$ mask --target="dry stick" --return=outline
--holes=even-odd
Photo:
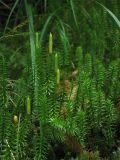
[[[11,10],[11,9],[7,4],[2,1],[0,1],[0,3],[8,9]]]
[[[10,146],[7,139],[5,141],[10,151],[11,155],[13,159],[14,160],[16,160],[14,155],[11,149],[10,150]]]
[[[20,125],[21,113],[19,115],[18,127],[17,130],[17,144],[18,142],[19,136]],[[18,149],[18,144],[17,145],[17,157],[18,155],[18,151],[19,147]]]
[[[17,107],[17,104],[13,101],[11,97],[9,95],[9,99],[15,108]]]

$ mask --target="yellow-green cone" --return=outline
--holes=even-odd
[[[55,57],[55,72],[57,72],[58,66],[58,54],[56,52]]]
[[[27,114],[30,115],[31,113],[31,106],[30,97],[29,96],[27,97],[26,106]]]
[[[37,31],[36,33],[36,47],[38,50],[39,46],[39,35]]]
[[[57,69],[56,76],[56,81],[58,85],[60,82],[60,71],[61,70]]]
[[[18,116],[16,115],[14,115],[13,120],[15,125],[17,125],[19,120],[18,121]]]
[[[49,38],[49,53],[51,54],[53,51],[53,42],[52,33],[50,33]]]

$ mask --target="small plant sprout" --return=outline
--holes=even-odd
[[[49,38],[49,53],[52,54],[53,50],[53,40],[52,33],[50,33]]]
[[[31,106],[30,97],[29,96],[27,97],[26,106],[27,114],[30,115],[31,113]]]
[[[83,54],[82,47],[77,47],[76,50],[76,57],[81,63],[83,60]]]
[[[61,70],[57,69],[56,76],[57,85],[59,85],[60,81],[60,71]]]

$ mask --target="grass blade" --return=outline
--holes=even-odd
[[[75,11],[73,0],[70,0],[70,3],[73,14],[74,20],[77,28],[78,30],[78,25],[76,16]]]
[[[42,30],[40,38],[40,42],[42,42],[45,32],[50,21],[53,15],[54,14],[50,15],[47,19],[45,24]]]
[[[12,8],[7,20],[6,23],[3,34],[4,35],[6,31],[8,24],[10,20],[10,18],[13,12],[19,1],[20,0],[16,0]]]
[[[30,40],[31,54],[32,67],[33,77],[35,77],[35,40],[34,33],[33,18],[31,6],[26,2],[28,1],[25,1],[26,10],[29,22],[29,28]]]
[[[112,12],[107,8],[103,5],[101,3],[97,2],[98,4],[104,8],[115,21],[120,29],[120,22],[116,16],[115,16],[113,12]]]

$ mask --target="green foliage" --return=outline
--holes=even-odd
[[[39,22],[33,12],[33,7],[25,0],[24,8],[27,14],[28,28],[25,35],[20,33],[23,39],[23,44],[21,44],[24,49],[20,49],[18,53],[26,52],[21,56],[25,59],[23,63],[16,63],[16,71],[19,65],[23,67],[18,78],[13,78],[12,67],[15,55],[10,55],[5,52],[12,48],[10,53],[14,51],[13,43],[17,40],[11,28],[11,34],[13,37],[11,44],[8,37],[11,35],[5,35],[0,38],[2,42],[0,45],[0,127],[0,159],[11,160],[28,159],[43,160],[51,158],[49,153],[55,152],[52,144],[61,143],[67,148],[66,157],[70,147],[71,152],[75,152],[78,159],[89,159],[92,155],[94,160],[103,158],[119,157],[119,149],[112,155],[115,146],[119,147],[117,137],[117,128],[120,99],[120,61],[119,54],[120,50],[119,43],[119,31],[111,20],[107,16],[106,12],[92,1],[88,2],[71,0],[65,2],[65,11],[61,6],[57,8],[61,2],[57,2],[53,5],[51,4],[47,7],[46,3],[50,3],[50,1],[45,3],[45,11],[44,15],[39,17],[44,21],[38,30]],[[16,1],[8,17],[4,30],[4,34],[7,32],[8,22],[10,23],[10,18],[18,2]],[[30,99],[31,112],[27,115],[26,108],[26,100],[28,96]],[[52,33],[52,52],[48,54],[49,42],[49,34]],[[119,26],[119,21],[111,11],[102,5],[105,9],[115,20]],[[114,5],[116,13],[118,12],[117,1]],[[18,40],[15,47],[18,49],[20,44]],[[18,119],[17,123],[14,122],[14,114]],[[59,77],[57,75],[57,71],[60,71]],[[10,58],[13,62],[8,62]],[[18,55],[19,60],[22,57]],[[58,77],[60,82],[56,81]],[[6,46],[10,43],[10,47]]]
[[[112,159],[115,160],[120,159],[120,149],[118,147],[117,151],[115,151],[114,150],[113,155]]]

